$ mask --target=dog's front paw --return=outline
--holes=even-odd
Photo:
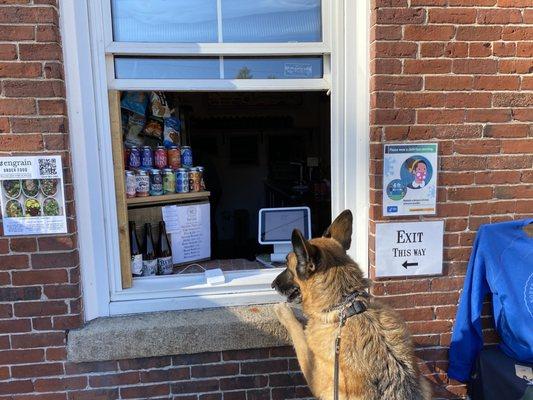
[[[275,305],[274,306],[274,312],[276,315],[281,324],[285,326],[286,327],[292,323],[294,322],[298,323],[298,322],[292,310],[287,304],[288,303],[279,303]]]

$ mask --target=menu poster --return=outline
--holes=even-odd
[[[170,235],[172,252],[172,259],[174,264],[182,264],[210,258],[211,255],[210,208],[209,202],[197,204],[177,205],[162,207],[162,213],[165,223],[167,231]]]
[[[432,215],[436,215],[437,179],[438,163],[437,165],[438,143],[420,143],[415,144],[384,144],[383,198],[383,216]]]
[[[65,209],[63,177],[61,156],[41,155],[34,156],[0,157],[0,200],[4,232],[5,236],[50,234],[67,233],[67,228]]]

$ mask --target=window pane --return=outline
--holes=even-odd
[[[125,42],[217,42],[217,9],[216,0],[112,0],[112,16],[114,40]]]
[[[223,42],[321,42],[321,11],[320,0],[222,0],[222,20]]]
[[[322,57],[277,57],[275,58],[225,58],[224,63],[225,79],[299,79],[322,78]]]
[[[115,57],[115,76],[119,79],[218,79],[220,76],[220,70],[219,59],[215,57],[205,58],[146,58],[124,57]]]

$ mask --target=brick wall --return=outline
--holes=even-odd
[[[371,61],[371,241],[373,247],[375,221],[384,221],[381,210],[382,182],[382,146],[384,142],[423,141],[439,142],[440,166],[438,196],[438,218],[445,218],[445,255],[444,276],[426,279],[390,279],[377,282],[373,291],[401,311],[415,337],[424,371],[441,386],[443,396],[463,393],[464,388],[446,378],[447,347],[473,239],[480,224],[530,216],[533,211],[533,52],[533,2],[528,0],[372,0]],[[491,329],[490,304],[485,315],[487,340],[493,342],[497,339]],[[370,257],[373,264],[374,254],[372,246]]]

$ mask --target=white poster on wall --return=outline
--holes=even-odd
[[[67,228],[65,206],[62,164],[60,156],[41,155],[34,156],[0,157],[0,177],[1,189],[0,199],[4,232],[5,236],[50,234],[67,233]]]
[[[438,143],[418,143],[414,144],[384,144],[383,186],[383,216],[430,215],[436,214],[437,183],[437,176],[438,166],[437,162],[438,148]]]
[[[443,243],[444,221],[427,221],[425,222],[414,222],[380,223],[376,224],[376,277],[408,276],[419,275],[433,275],[442,273],[443,259]]]
[[[209,203],[176,205],[162,207],[162,214],[166,227],[167,231],[170,235],[172,254],[172,259],[174,264],[182,264],[210,258],[211,254],[210,211],[210,207]]]

